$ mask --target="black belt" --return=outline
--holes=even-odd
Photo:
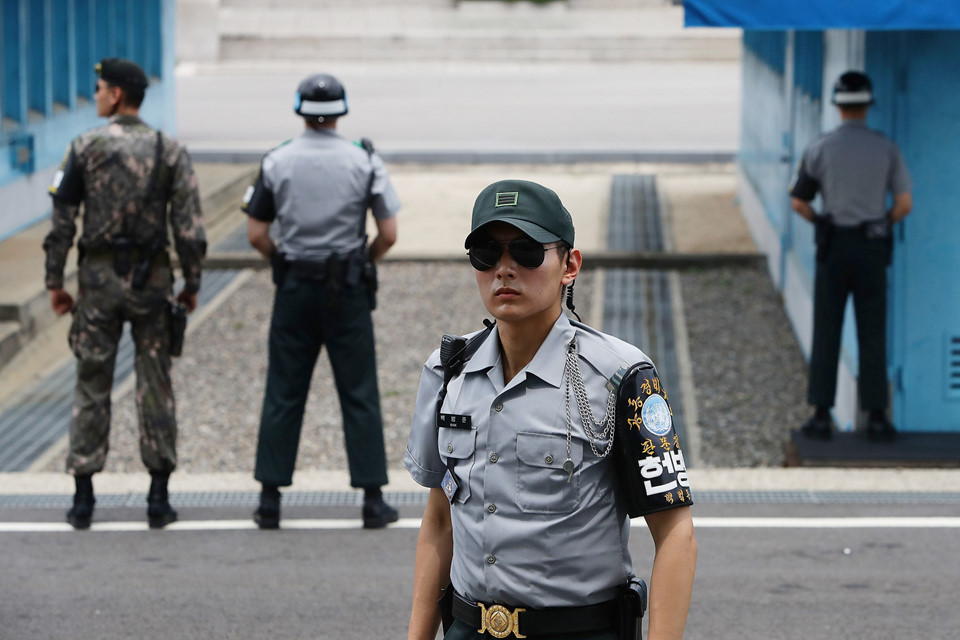
[[[453,616],[475,628],[480,633],[486,631],[496,638],[504,638],[511,634],[518,638],[614,629],[618,623],[619,609],[617,599],[599,604],[579,607],[561,607],[541,609],[509,608],[502,605],[478,603],[474,603],[455,592],[452,607]]]

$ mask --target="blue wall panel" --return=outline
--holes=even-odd
[[[93,52],[94,26],[91,5],[93,0],[74,0],[74,17],[73,25],[75,48],[75,83],[77,96],[87,100],[92,99],[94,83],[91,79],[91,71],[95,63]]]
[[[27,49],[27,0],[2,0],[3,21],[2,28],[2,57],[3,99],[2,112],[3,118],[11,121],[16,124],[25,124],[27,120],[27,76],[26,71]]]
[[[50,0],[29,0],[28,7],[27,53],[28,57],[28,108],[42,116],[49,117],[52,113],[52,70]]]
[[[39,171],[50,172],[60,160],[69,140],[85,130],[104,122],[96,114],[92,99],[95,82],[94,63],[105,57],[126,57],[138,62],[153,79],[141,111],[142,117],[151,125],[172,132],[175,128],[174,85],[162,80],[174,76],[175,0],[0,0],[0,108],[3,118],[0,134],[0,201],[11,192],[6,186],[11,183],[24,184],[25,177]],[[48,214],[49,198],[31,198],[29,202],[17,202],[0,210],[0,239]],[[23,186],[13,190],[22,194]]]
[[[51,39],[52,57],[52,77],[53,101],[67,108],[72,108],[76,107],[77,89],[76,58],[76,33],[74,25],[76,18],[74,10],[74,0],[52,0],[51,7],[52,11],[51,16],[52,35]]]
[[[804,94],[813,100],[820,100],[822,95],[823,55],[823,33],[818,31],[800,31],[795,34],[794,74],[796,87]]]
[[[950,359],[948,349],[951,338],[960,336],[960,296],[956,295],[960,273],[960,252],[956,251],[960,233],[960,216],[956,214],[960,197],[960,181],[943,178],[960,173],[960,158],[952,141],[960,139],[960,69],[955,62],[960,56],[960,40],[955,32],[868,33],[867,69],[877,84],[877,100],[870,123],[891,132],[901,146],[914,183],[914,210],[899,227],[892,272],[893,288],[891,315],[894,319],[892,368],[897,387],[895,407],[898,423],[907,431],[960,431],[960,399],[949,387]]]

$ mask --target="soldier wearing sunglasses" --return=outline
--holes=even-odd
[[[424,366],[404,462],[416,482],[431,489],[418,540],[409,639],[433,639],[442,620],[446,640],[511,637],[604,640],[638,637],[646,586],[633,572],[628,543],[630,516],[644,516],[657,548],[651,579],[649,637],[681,638],[689,606],[696,556],[689,487],[666,396],[650,360],[640,349],[567,317],[562,308],[564,297],[573,312],[571,291],[584,259],[574,244],[573,220],[554,191],[532,182],[506,179],[486,187],[475,201],[471,229],[465,243],[483,304],[495,320],[484,330],[465,337],[447,336]],[[633,428],[652,449],[640,463],[645,471],[636,497],[624,490],[614,449],[614,428]],[[622,415],[618,387],[628,389],[636,414]]]

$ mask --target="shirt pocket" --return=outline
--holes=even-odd
[[[517,504],[524,513],[570,513],[579,507],[581,472],[583,459],[582,442],[571,441],[570,458],[575,466],[572,475],[562,469],[567,456],[567,440],[565,436],[520,432],[517,436]]]
[[[438,449],[442,460],[451,467],[456,475],[459,488],[455,502],[465,503],[470,496],[469,480],[471,472],[474,466],[476,443],[476,428],[464,429],[441,427],[438,430]]]

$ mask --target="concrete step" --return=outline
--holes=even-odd
[[[223,61],[328,59],[341,60],[480,60],[631,61],[691,59],[736,60],[740,54],[739,30],[684,29],[682,7],[644,4],[625,7],[619,4],[601,8],[557,3],[536,6],[529,3],[470,2],[439,8],[421,3],[409,5],[342,5],[333,12],[290,1],[268,8],[246,3],[222,6],[217,15],[217,57]]]
[[[417,60],[442,61],[607,61],[633,62],[659,60],[692,60],[735,61],[740,57],[740,43],[736,41],[700,39],[680,40],[673,38],[612,38],[608,37],[580,38],[555,38],[498,36],[494,35],[402,37],[396,36],[329,37],[321,39],[314,37],[278,37],[247,35],[230,35],[220,38],[220,58],[224,61],[262,60],[301,60],[307,58],[338,61]]]

